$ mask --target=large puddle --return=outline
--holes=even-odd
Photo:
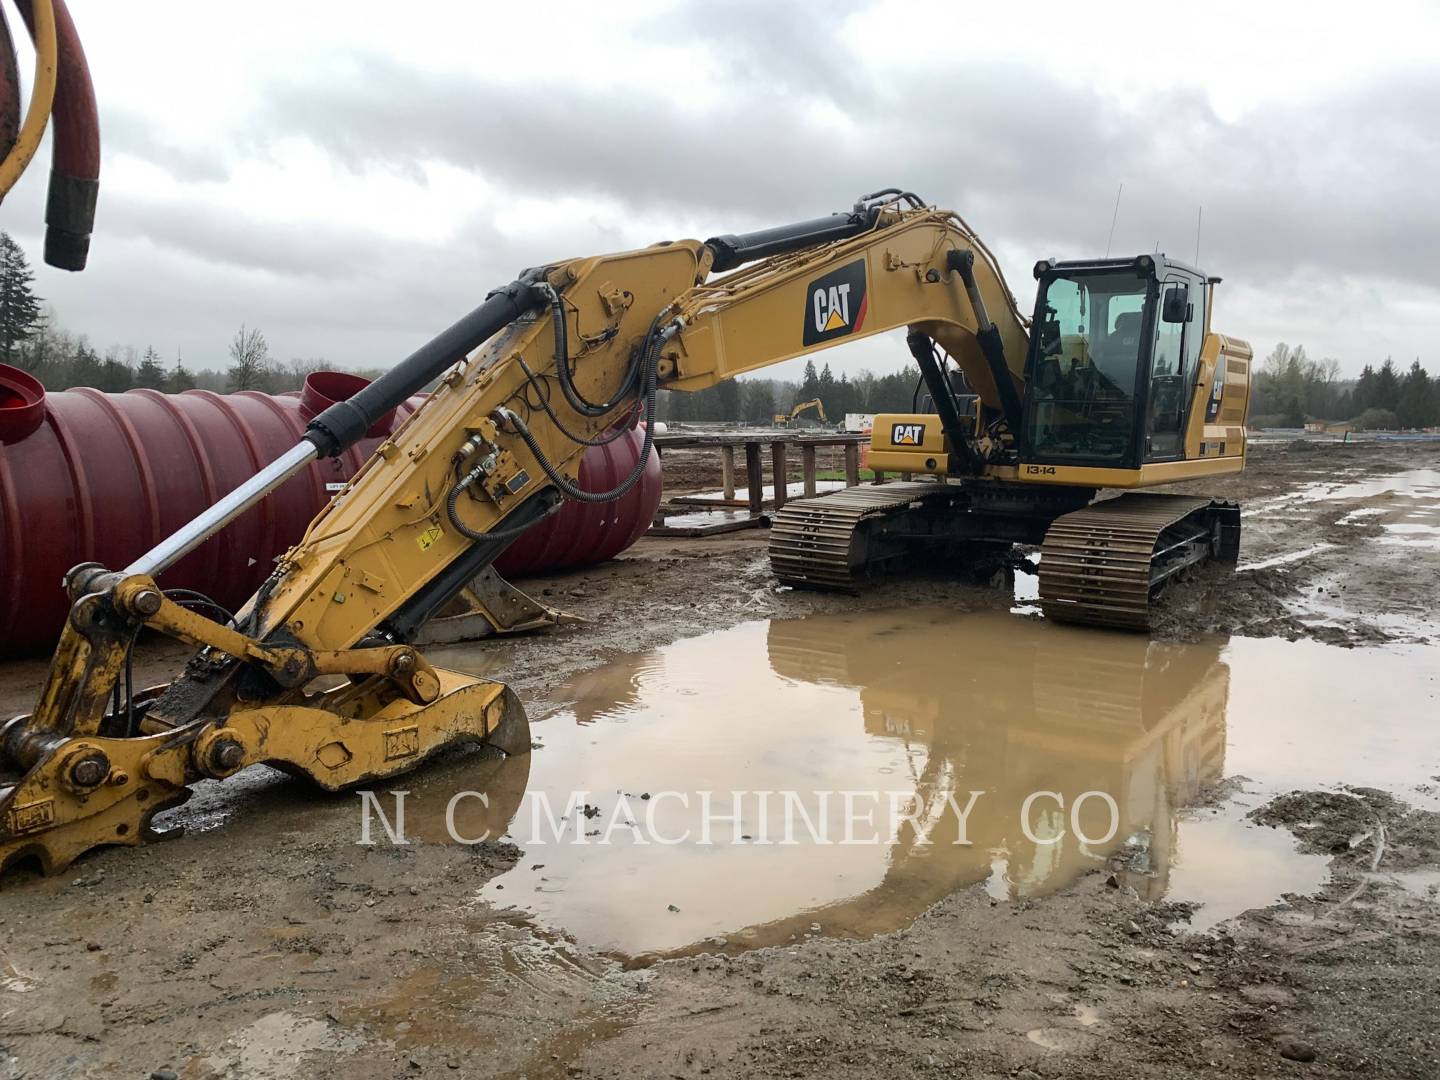
[[[1435,724],[1440,656],[1424,646],[1348,650],[1311,642],[1243,639],[1183,646],[1005,616],[922,608],[755,622],[665,646],[582,675],[556,693],[571,705],[534,723],[537,750],[527,759],[486,762],[465,780],[490,803],[462,795],[453,807],[456,836],[504,832],[524,850],[517,867],[488,883],[481,895],[596,947],[634,957],[706,947],[775,945],[811,934],[861,936],[897,928],[952,891],[981,883],[997,901],[1044,896],[1092,870],[1116,872],[1145,895],[1200,902],[1199,926],[1323,885],[1326,860],[1297,853],[1288,832],[1250,825],[1244,815],[1277,792],[1347,784],[1381,787],[1422,806],[1436,803],[1433,777],[1440,772],[1440,725]],[[407,829],[418,838],[446,842],[446,811],[458,790],[452,773],[446,783],[414,784],[407,808]],[[1217,806],[1191,807],[1215,780],[1245,776],[1239,792]]]

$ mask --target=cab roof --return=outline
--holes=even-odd
[[[1148,274],[1153,270],[1156,277],[1162,279],[1171,271],[1182,273],[1201,281],[1215,283],[1221,279],[1208,276],[1196,267],[1176,259],[1172,259],[1162,253],[1155,253],[1126,257],[1074,260],[1041,260],[1035,264],[1034,273],[1037,280],[1048,274],[1080,271],[1084,272],[1131,269]]]

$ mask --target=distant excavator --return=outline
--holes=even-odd
[[[902,327],[935,411],[876,416],[869,464],[925,480],[858,487],[789,503],[774,517],[769,550],[776,578],[790,586],[853,589],[877,569],[926,563],[954,569],[1037,544],[1042,609],[1049,618],[1144,630],[1156,592],[1189,566],[1237,559],[1239,507],[1213,498],[1133,490],[1237,472],[1244,466],[1251,348],[1209,328],[1217,278],[1161,255],[1037,263],[1033,334],[986,246],[960,217],[897,188],[863,196],[849,211],[754,233],[661,243],[630,252],[568,259],[528,269],[383,377],[316,416],[294,448],[125,569],[82,564],[66,575],[72,612],[33,713],[0,726],[0,867],[28,858],[55,872],[89,848],[150,838],[152,815],[187,798],[189,785],[261,762],[307,776],[329,791],[400,774],[453,743],[487,742],[510,754],[530,750],[529,724],[517,696],[500,682],[435,667],[411,644],[420,628],[521,534],[568,499],[601,504],[638,482],[651,446],[658,389],[696,391],[756,369]],[[163,571],[310,463],[354,444],[383,415],[436,379],[434,392],[334,498],[240,613],[217,622],[167,596]],[[609,492],[586,492],[577,483],[582,452],[645,422],[645,447],[635,471]],[[136,689],[128,677],[131,648],[142,629],[171,636],[196,650],[183,672],[167,685]],[[961,410],[948,371],[953,363],[980,399]]]
[[[790,426],[807,410],[814,409],[820,423],[828,423],[822,399],[816,398],[796,404],[788,414],[778,413],[774,415],[773,422],[774,426],[781,427]]]

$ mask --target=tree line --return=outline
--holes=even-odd
[[[0,232],[0,361],[28,371],[52,391],[87,385],[111,393],[142,387],[172,393],[197,388],[223,392],[250,390],[279,394],[299,389],[308,374],[328,367],[323,358],[274,360],[263,332],[243,324],[229,341],[226,366],[221,371],[187,367],[179,357],[169,365],[154,348],[111,347],[102,356],[83,336],[63,332],[34,290],[33,273],[22,250],[7,233]],[[1367,364],[1357,380],[1341,380],[1336,359],[1311,360],[1302,347],[1281,343],[1260,364],[1252,380],[1251,423],[1257,427],[1299,427],[1309,421],[1348,421],[1363,429],[1425,428],[1440,425],[1440,378],[1431,377],[1418,358],[1404,371],[1389,357],[1379,366]],[[918,374],[910,367],[880,375],[867,371],[835,377],[828,363],[817,369],[812,359],[799,382],[760,378],[727,381],[697,393],[663,393],[658,415],[667,421],[768,423],[800,403],[819,398],[830,421],[839,423],[847,413],[909,412],[916,406]],[[357,372],[373,378],[379,371]]]
[[[1302,346],[1291,347],[1283,341],[1270,352],[1254,376],[1250,414],[1252,427],[1300,427],[1311,421],[1343,421],[1365,430],[1417,429],[1440,425],[1440,379],[1432,378],[1417,357],[1403,372],[1389,356],[1381,365],[1366,364],[1357,380],[1340,380],[1338,362],[1332,359],[1311,360]]]

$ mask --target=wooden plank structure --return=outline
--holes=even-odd
[[[673,502],[714,507],[721,511],[739,507],[748,510],[748,518],[728,513],[717,514],[712,524],[700,520],[702,515],[687,511],[683,522],[667,525],[665,519],[658,519],[650,532],[661,535],[700,536],[767,524],[766,508],[780,509],[789,497],[787,474],[791,447],[798,448],[801,458],[803,497],[814,497],[818,492],[817,449],[824,447],[843,447],[846,487],[860,484],[859,447],[869,442],[869,434],[829,432],[820,434],[772,431],[743,432],[669,432],[655,437],[654,444],[662,451],[671,448],[716,448],[720,451],[722,471],[721,500],[676,498]],[[770,499],[765,498],[763,471],[764,449],[768,444],[773,488]],[[744,451],[745,497],[737,498],[737,449]]]

